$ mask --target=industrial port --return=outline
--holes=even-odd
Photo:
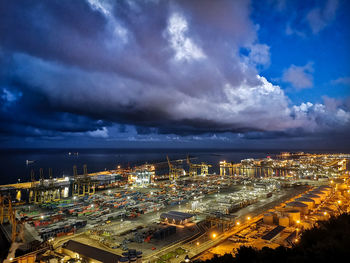
[[[259,159],[245,159],[238,163],[223,160],[218,163],[209,164],[188,156],[180,160],[171,160],[167,155],[162,163],[146,164],[133,167],[123,167],[116,165],[115,169],[96,173],[88,173],[88,166],[72,167],[72,176],[54,178],[51,170],[31,171],[30,182],[0,186],[0,211],[1,231],[11,246],[5,262],[141,262],[173,263],[194,260],[203,260],[227,253],[234,254],[241,245],[247,245],[259,248],[265,247],[292,246],[298,239],[303,230],[310,228],[320,220],[327,220],[330,216],[350,211],[349,164],[350,154],[282,153],[276,156]]]

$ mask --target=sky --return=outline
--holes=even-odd
[[[0,5],[0,142],[1,148],[50,148],[57,147],[94,148],[219,148],[242,149],[350,149],[350,5],[350,1],[334,0],[307,1],[289,0],[248,1],[244,0],[181,0],[177,1],[155,0],[132,1],[92,0],[23,1],[1,0]]]

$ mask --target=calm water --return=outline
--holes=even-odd
[[[77,165],[78,169],[78,173],[82,173],[82,168],[83,164],[87,164],[88,172],[95,172],[107,169],[114,169],[117,165],[130,166],[141,164],[146,162],[153,163],[166,161],[166,155],[168,154],[170,159],[181,159],[186,158],[187,154],[198,158],[192,162],[207,162],[213,165],[210,172],[219,172],[218,164],[220,160],[238,162],[242,159],[249,158],[262,158],[274,153],[262,151],[231,151],[209,150],[166,150],[162,149],[152,150],[146,149],[138,150],[134,149],[130,150],[98,149],[39,149],[31,150],[27,149],[19,150],[0,150],[0,184],[16,183],[19,179],[22,181],[30,181],[30,170],[34,168],[37,180],[39,168],[44,168],[45,177],[49,177],[47,173],[48,168],[53,168],[53,177],[59,177],[72,175],[72,169],[73,165]],[[34,160],[34,163],[26,165],[26,160]],[[78,152],[80,155],[69,155],[68,152]]]

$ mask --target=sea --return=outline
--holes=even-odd
[[[219,162],[223,160],[230,162],[240,162],[240,160],[248,158],[265,158],[279,153],[281,151],[251,150],[233,150],[211,149],[85,149],[58,149],[0,149],[0,185],[10,184],[30,181],[30,173],[33,168],[37,180],[39,177],[39,169],[43,167],[44,173],[44,177],[48,179],[48,169],[51,168],[53,172],[53,177],[59,178],[73,175],[73,166],[76,165],[78,169],[78,173],[83,173],[83,165],[86,164],[89,173],[114,169],[119,165],[122,167],[130,167],[147,163],[157,163],[166,162],[167,154],[171,160],[184,159],[189,155],[194,163],[206,162],[212,166],[209,171],[219,173]]]

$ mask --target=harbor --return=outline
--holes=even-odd
[[[49,171],[48,179],[44,178],[43,171],[39,170],[40,180],[32,182],[1,186],[2,221],[1,228],[8,243],[19,243],[13,260],[34,251],[40,251],[44,248],[60,251],[66,246],[67,241],[71,240],[122,256],[125,251],[134,250],[142,252],[142,257],[149,261],[156,260],[159,253],[178,243],[178,252],[189,244],[210,242],[210,234],[214,231],[219,235],[237,226],[237,222],[243,222],[247,216],[252,218],[295,198],[315,187],[329,184],[330,179],[335,180],[346,172],[346,160],[342,154],[336,162],[328,156],[309,156],[309,166],[305,170],[306,157],[288,160],[295,165],[287,174],[275,172],[286,162],[285,157],[277,159],[268,158],[263,160],[245,160],[230,167],[237,167],[243,172],[224,172],[228,167],[227,162],[219,162],[221,174],[211,173],[208,164],[202,163],[196,167],[187,158],[187,167],[177,160],[167,160],[168,172],[165,176],[157,174],[157,164],[147,164],[130,168],[116,167],[118,169],[89,174],[85,165],[82,174],[77,174],[77,168],[73,166],[73,177],[53,178]],[[329,163],[323,177],[318,176],[321,171],[315,172],[314,166],[321,166],[314,162],[313,158]],[[259,172],[254,174],[246,173],[247,169],[255,169],[254,165],[261,165],[264,160],[266,167],[260,169],[273,170],[263,176]],[[296,162],[303,166],[299,172],[295,167]],[[307,202],[306,196],[298,201]]]

